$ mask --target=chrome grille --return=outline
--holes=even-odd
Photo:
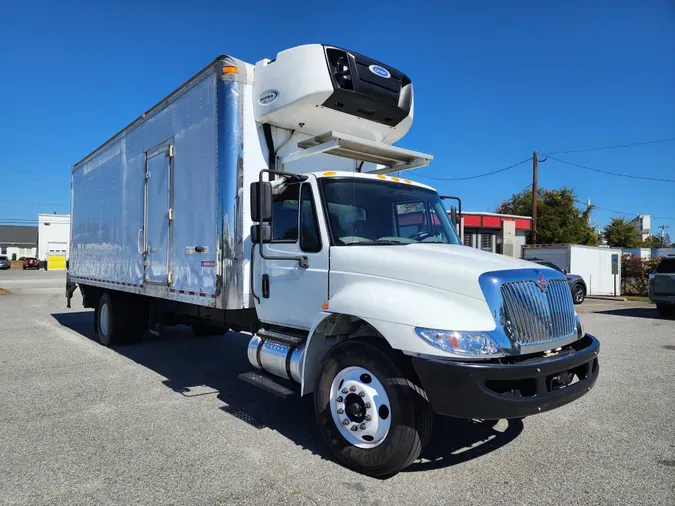
[[[507,334],[517,342],[524,346],[544,343],[568,337],[576,332],[575,312],[569,286],[566,280],[554,279],[548,281],[547,291],[543,292],[534,281],[520,281],[501,284],[501,292],[504,305],[503,309],[505,318],[504,327]]]

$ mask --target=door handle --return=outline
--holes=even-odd
[[[143,228],[139,229],[137,237],[137,245],[138,253],[141,254],[145,254],[145,252],[142,248],[141,243],[141,236],[143,232]]]

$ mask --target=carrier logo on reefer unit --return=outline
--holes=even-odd
[[[378,65],[369,65],[369,70],[376,75],[383,78],[387,78],[387,79],[391,77],[391,75],[389,71],[383,67]]]
[[[262,105],[267,105],[272,103],[277,99],[279,94],[278,91],[274,90],[268,90],[264,92],[263,92],[259,98],[259,103]]]

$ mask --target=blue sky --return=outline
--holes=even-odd
[[[38,212],[69,211],[69,167],[176,87],[218,54],[226,53],[253,62],[298,44],[317,42],[333,44],[357,51],[396,67],[411,76],[415,87],[415,120],[411,132],[398,144],[436,155],[431,167],[417,171],[420,181],[429,182],[443,192],[461,195],[467,210],[492,210],[504,199],[531,183],[531,163],[490,177],[458,182],[434,182],[421,177],[465,177],[499,169],[531,156],[534,150],[544,153],[675,137],[675,0],[628,1],[499,1],[275,2],[195,2],[122,0],[117,2],[7,2],[0,17],[0,211],[0,220],[35,219]],[[675,185],[601,175],[549,160],[540,164],[540,185],[551,188],[567,185],[602,208],[675,218]],[[629,148],[555,155],[561,159],[604,170],[675,180],[675,141]],[[614,213],[597,210],[593,219],[603,226]],[[653,219],[652,226],[672,224],[671,236],[675,235],[675,220]]]

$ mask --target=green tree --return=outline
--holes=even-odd
[[[647,248],[657,248],[661,247],[661,238],[657,236],[653,235],[650,235],[640,243],[640,247]]]
[[[639,234],[635,226],[624,218],[615,218],[617,217],[611,219],[609,224],[604,228],[603,235],[609,246],[615,247],[632,248],[636,247],[641,243]]]
[[[570,243],[590,245],[597,245],[599,241],[598,233],[590,224],[590,216],[593,206],[589,206],[584,211],[576,207],[577,198],[575,192],[571,188],[563,187],[559,189],[550,190],[543,188],[538,188],[537,223],[537,242],[541,244],[556,243]],[[524,216],[532,216],[532,190],[525,190],[502,202],[497,209],[496,213],[512,214]]]

